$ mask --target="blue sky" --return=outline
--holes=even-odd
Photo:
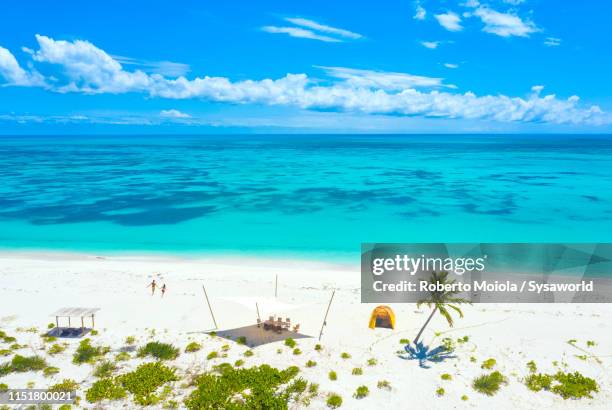
[[[612,132],[612,86],[609,80],[612,64],[610,48],[612,3],[601,1],[586,2],[542,0],[385,1],[381,2],[329,1],[124,2],[108,1],[12,2],[3,5],[0,29],[0,133],[128,133],[319,132]]]

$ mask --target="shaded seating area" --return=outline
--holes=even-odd
[[[279,332],[277,331],[265,330],[263,324],[255,324],[257,325],[252,325],[217,331],[215,333],[217,337],[221,337],[229,340],[236,341],[242,337],[246,338],[246,345],[250,347],[255,347],[284,340],[288,338],[299,339],[313,337],[308,335],[293,331],[292,329],[285,329]]]
[[[50,315],[55,317],[56,323],[56,327],[47,332],[47,336],[51,336],[65,338],[80,338],[92,330],[95,325],[95,314],[101,309],[97,308],[73,307],[65,307],[67,308],[62,308]],[[91,320],[91,328],[85,327],[85,319]],[[64,323],[67,323],[67,326],[60,326],[60,319],[63,319]],[[76,326],[73,326],[73,322],[76,322]]]

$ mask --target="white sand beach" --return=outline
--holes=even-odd
[[[84,392],[95,380],[92,364],[72,364],[72,356],[80,339],[65,340],[70,346],[63,352],[53,356],[47,352],[49,345],[40,336],[55,319],[51,314],[60,308],[76,306],[101,308],[96,317],[97,335],[89,336],[94,344],[111,347],[110,359],[123,348],[127,336],[135,336],[137,347],[153,340],[171,343],[182,350],[178,359],[168,362],[183,377],[212,369],[215,364],[243,359],[246,367],[267,363],[280,369],[293,365],[300,366],[300,377],[319,385],[318,394],[311,401],[309,409],[327,408],[325,402],[329,393],[338,393],[343,399],[342,408],[491,409],[609,409],[612,400],[612,306],[603,304],[484,304],[462,307],[466,316],[450,328],[441,316],[436,315],[424,333],[423,342],[435,347],[447,336],[454,340],[468,336],[467,342],[457,343],[453,358],[421,368],[418,361],[399,358],[398,351],[403,351],[402,338],[413,339],[431,311],[426,307],[417,309],[414,304],[391,305],[396,315],[396,329],[368,329],[368,321],[375,304],[360,304],[360,267],[284,259],[260,259],[241,256],[208,257],[120,256],[31,252],[3,252],[0,256],[0,329],[16,338],[21,347],[11,354],[40,355],[52,366],[59,368],[59,373],[45,378],[41,372],[12,373],[0,378],[9,388],[47,387],[68,378],[80,383],[81,408],[137,408],[129,399],[92,405],[84,400]],[[215,328],[201,288],[205,285],[220,330],[256,324],[256,311],[237,301],[245,298],[273,297],[276,274],[278,278],[278,301],[293,307],[285,312],[303,333],[313,337],[296,340],[302,354],[296,355],[280,341],[252,348],[254,355],[245,358],[244,353],[249,348],[208,333]],[[534,360],[540,372],[577,371],[599,382],[599,391],[591,399],[565,400],[549,391],[529,391],[522,380],[528,375],[527,362]],[[472,379],[488,371],[481,368],[482,361],[495,358],[494,368],[506,376],[508,383],[494,396],[483,395],[472,388]],[[193,389],[180,381],[173,384],[172,397],[182,408],[182,401]],[[119,363],[118,374],[132,370],[148,359],[134,357]],[[336,292],[321,341],[317,339],[333,288]],[[169,288],[164,297],[157,291],[153,296],[147,286],[153,279]],[[228,356],[207,360],[206,356],[212,351],[221,352],[224,344],[229,344]],[[362,385],[369,387],[369,395],[361,399],[353,398],[356,388]],[[184,353],[185,346],[192,341],[200,343],[203,349],[194,353]],[[376,388],[381,379],[390,382],[391,390]],[[331,369],[338,374],[336,382],[327,378]],[[353,368],[362,368],[363,375],[352,375]],[[450,374],[453,380],[441,380],[441,374]],[[304,363],[315,360],[316,366],[307,368]],[[342,352],[350,353],[350,359],[341,359]],[[289,407],[302,408],[304,404],[292,403]],[[444,388],[444,395],[435,394],[438,388]],[[323,346],[319,352],[314,349],[317,342]],[[0,363],[11,360],[8,353]],[[376,364],[369,366],[368,359],[375,359]],[[0,350],[9,348],[0,342]]]

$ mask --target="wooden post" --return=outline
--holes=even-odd
[[[213,320],[215,327],[216,330],[218,327],[210,302],[205,289],[204,285],[202,285],[202,286],[207,303]]]
[[[68,326],[70,329],[71,325],[71,318],[72,317],[68,316],[68,320],[69,326]]]
[[[275,297],[277,297],[278,280],[278,275],[276,275],[275,280]]]
[[[256,306],[257,316],[260,321],[261,321],[261,319],[258,307],[258,303],[256,301]]]
[[[335,289],[334,289],[329,302],[322,325],[319,336],[319,342],[321,339],[322,335],[324,326],[326,325],[326,321],[331,305],[333,298],[335,294]]]
[[[82,333],[84,333],[84,319],[82,315],[81,317],[81,321],[82,327],[81,326],[82,330]]]
[[[94,329],[95,325],[94,315],[92,313],[91,317],[92,323],[92,329]]]
[[[59,328],[59,323],[58,316],[56,316],[56,328],[60,329]]]

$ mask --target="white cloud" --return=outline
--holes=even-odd
[[[547,46],[552,47],[560,46],[561,42],[561,39],[559,38],[551,37],[547,37],[544,41],[544,43],[543,44]]]
[[[175,109],[170,109],[168,110],[164,110],[160,111],[160,117],[164,118],[175,119],[185,119],[190,118],[192,117],[188,114]]]
[[[448,63],[444,63],[444,66],[447,68],[451,69],[455,69],[459,67],[459,65],[458,64]]]
[[[389,91],[399,91],[411,88],[439,88],[443,87],[450,88],[457,88],[453,85],[442,83],[443,78],[438,78],[413,75],[405,73],[389,72],[338,67],[318,67],[325,70],[329,76],[344,80],[346,84],[356,88],[368,88],[379,89]]]
[[[363,37],[362,35],[348,30],[343,29],[321,24],[316,22],[312,20],[301,18],[285,18],[285,20],[293,24],[310,29],[321,32],[336,35],[347,38],[354,39],[359,39]]]
[[[450,11],[446,13],[434,15],[439,24],[446,29],[450,31],[460,31],[464,28],[461,24],[461,18],[455,13]]]
[[[292,37],[309,39],[322,41],[327,42],[341,42],[342,40],[323,35],[317,34],[313,31],[297,27],[289,27],[267,26],[262,27],[262,31],[269,33],[278,34],[286,34]]]
[[[121,93],[127,90],[134,91],[145,91],[150,88],[153,83],[153,78],[140,70],[130,72],[123,70],[121,64],[104,51],[87,41],[78,40],[71,42],[61,40],[57,41],[46,36],[36,35],[39,46],[39,50],[33,53],[32,57],[35,61],[60,65],[67,79],[68,83],[56,90],[62,92],[78,91],[90,93]]]
[[[43,85],[44,82],[42,76],[36,72],[28,72],[21,67],[12,53],[7,48],[0,47],[0,79],[4,79],[5,83],[8,85],[24,86]]]
[[[156,73],[164,76],[175,77],[186,75],[190,70],[190,66],[187,64],[168,61],[150,61],[121,56],[112,55],[113,58],[123,65],[129,65],[137,67],[148,73]]]
[[[424,20],[426,17],[426,11],[421,5],[417,3],[415,9],[415,13],[413,17],[414,19],[419,20]]]
[[[474,15],[480,18],[484,24],[483,31],[505,37],[516,36],[523,37],[527,37],[532,33],[540,31],[532,21],[524,21],[517,15],[509,13],[502,13],[485,6],[477,8],[474,12]]]
[[[525,2],[525,0],[503,0],[504,3],[516,6],[521,4]]]
[[[430,49],[436,49],[442,43],[439,41],[423,41],[419,43],[424,47]]]
[[[291,74],[275,79],[233,81],[225,77],[196,77],[190,80],[183,76],[173,79],[156,74],[148,74],[139,70],[127,71],[107,53],[87,41],[59,41],[43,36],[37,36],[40,48],[32,54],[35,61],[57,66],[63,73],[48,89],[58,92],[106,93],[141,93],[151,97],[174,99],[193,99],[240,104],[278,105],[313,110],[343,111],[358,114],[373,114],[443,118],[481,119],[505,122],[540,122],[566,124],[612,124],[612,117],[596,106],[584,107],[576,96],[560,100],[554,94],[542,96],[540,86],[536,87],[526,98],[501,95],[476,95],[470,92],[439,91],[439,87],[453,87],[443,83],[441,79],[401,73],[394,73],[336,67],[325,68],[333,80],[329,83],[309,78],[306,74]]]

